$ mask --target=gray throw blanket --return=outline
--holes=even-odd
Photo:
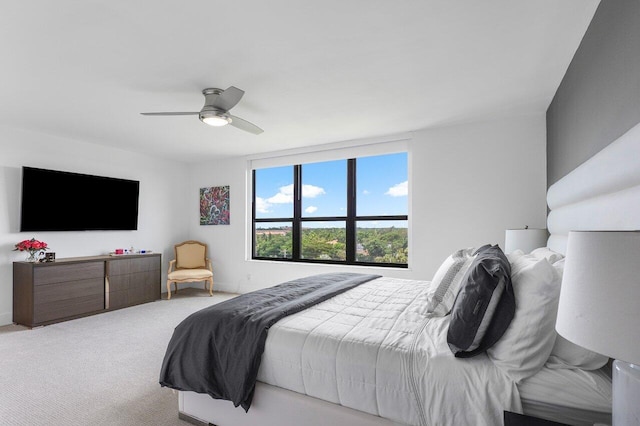
[[[191,314],[176,327],[167,348],[161,370],[159,384],[173,389],[207,394],[214,398],[232,401],[236,407],[240,404],[247,412],[250,407],[268,330],[276,322],[287,315],[291,315],[380,276],[354,273],[330,273],[306,277],[242,295]]]

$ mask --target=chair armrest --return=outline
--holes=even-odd
[[[212,273],[212,262],[210,258],[206,258],[205,260],[206,260],[208,267],[208,268]]]
[[[173,267],[175,264],[176,260],[174,259],[169,262],[169,268],[167,274],[168,272],[168,274],[172,272]]]

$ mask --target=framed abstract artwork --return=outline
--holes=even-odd
[[[229,186],[219,186],[215,187],[200,188],[200,225],[229,225],[230,221]]]

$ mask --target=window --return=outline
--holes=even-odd
[[[408,185],[407,152],[294,165],[281,167],[253,169],[253,233],[252,258],[287,261],[404,267],[408,267]]]

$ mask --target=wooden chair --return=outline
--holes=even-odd
[[[175,258],[169,262],[167,286],[167,300],[171,299],[171,283],[174,283],[175,293],[177,293],[177,284],[191,282],[205,282],[205,291],[208,283],[209,296],[213,296],[213,276],[211,260],[207,256],[207,245],[201,242],[193,240],[189,240],[179,243],[174,246]]]

